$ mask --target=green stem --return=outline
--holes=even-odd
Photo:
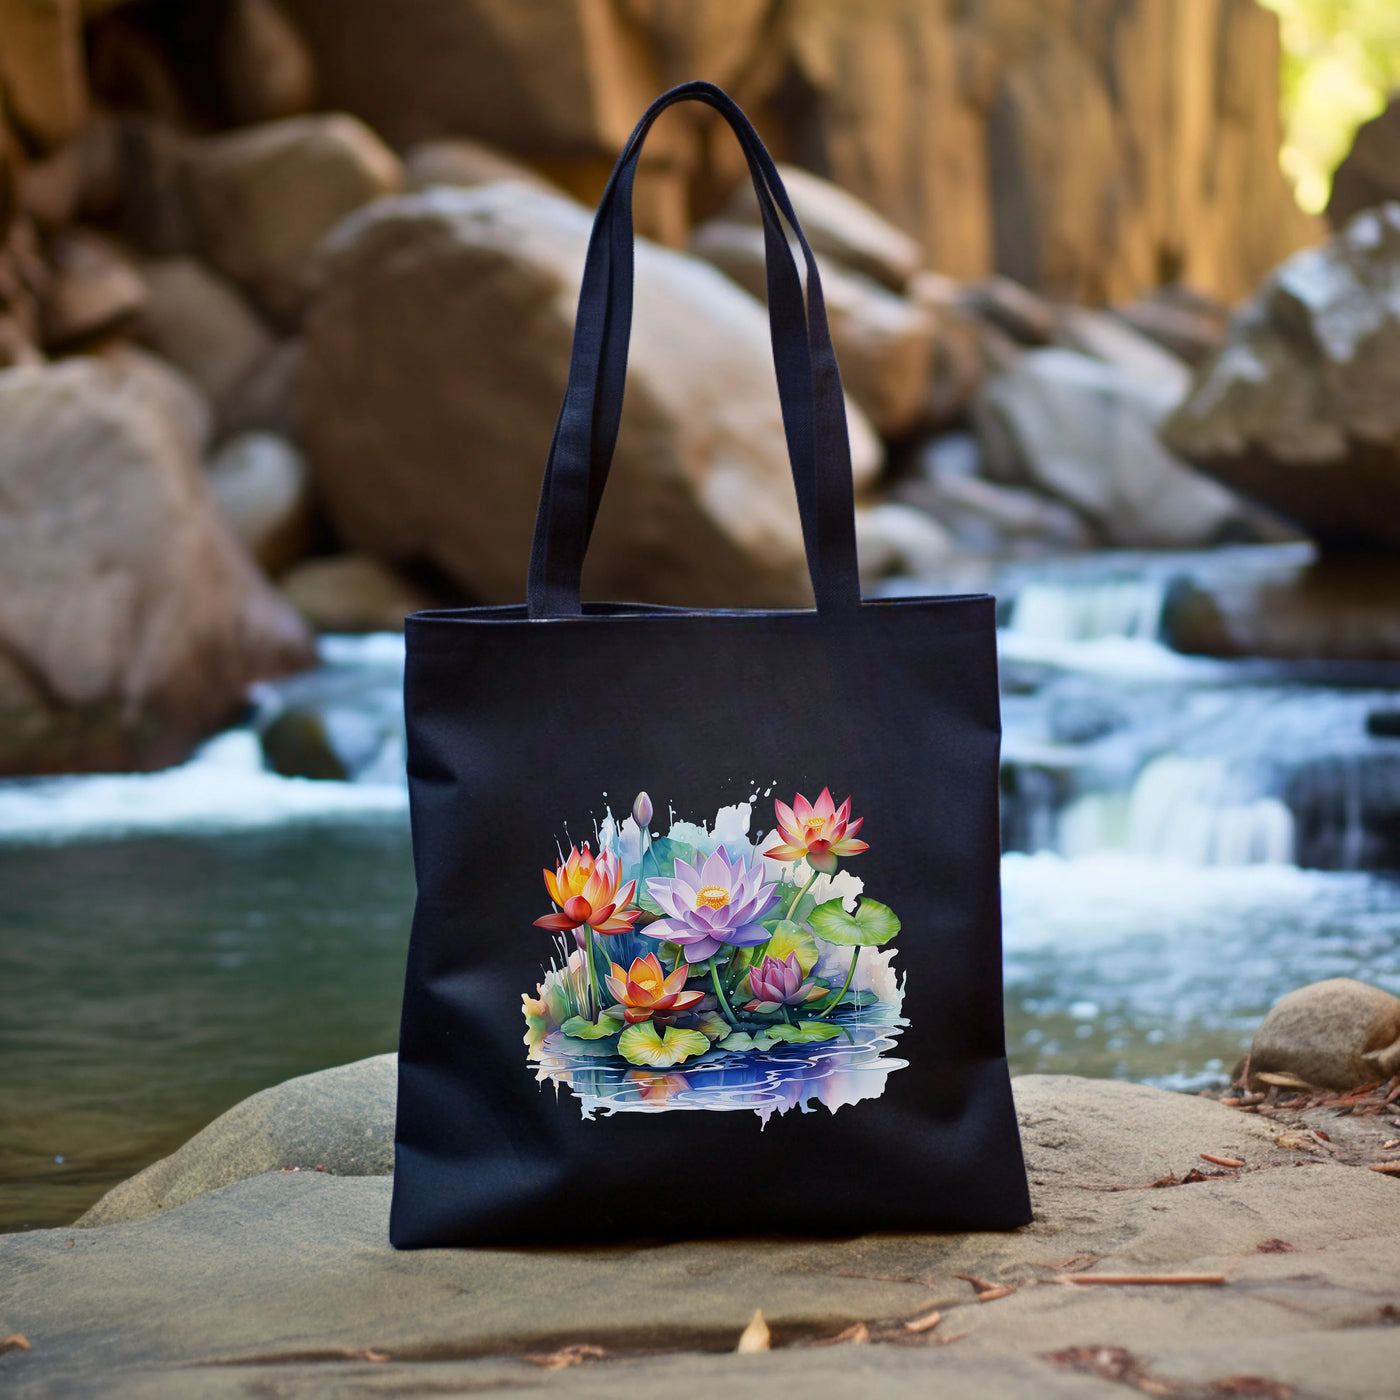
[[[796,894],[788,908],[786,917],[790,922],[796,909],[821,873],[814,868],[810,877],[800,891]]]
[[[585,939],[586,961],[590,987],[594,1000],[594,1013],[590,1019],[596,1022],[602,1016],[602,996],[596,973],[594,945],[594,932],[591,925],[585,925],[586,930]]]
[[[862,945],[857,944],[853,949],[851,961],[844,983],[833,999],[826,1004],[816,1015],[815,1019],[821,1019],[830,1014],[841,1001],[849,987],[853,978]]]
[[[734,1024],[736,1019],[733,1011],[726,997],[718,972],[716,958],[710,957],[710,972],[713,986],[723,1014],[730,1024]]]
[[[794,1024],[792,1018],[786,1005],[780,1005],[780,1012],[785,1023],[790,1026]]]

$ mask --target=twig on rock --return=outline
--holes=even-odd
[[[31,1344],[23,1334],[15,1333],[6,1337],[0,1344],[0,1355],[13,1350],[20,1350],[27,1351],[32,1350]]]
[[[976,1290],[978,1302],[990,1302],[1009,1295],[1017,1291],[1014,1286],[995,1284],[970,1274],[960,1273],[955,1276],[968,1283]]]
[[[1243,1160],[1210,1153],[1204,1152],[1199,1154],[1201,1159],[1218,1166],[1235,1169],[1243,1168],[1246,1164]]]
[[[547,1354],[527,1354],[524,1358],[527,1362],[548,1370],[560,1369],[581,1364],[587,1360],[600,1359],[607,1355],[606,1350],[600,1346],[584,1343],[574,1343]]]
[[[903,1324],[905,1329],[913,1333],[924,1333],[938,1326],[941,1320],[941,1311],[934,1310],[907,1320]]]
[[[1119,1274],[1067,1273],[1054,1276],[1050,1282],[1081,1285],[1149,1285],[1220,1286],[1227,1283],[1227,1277],[1223,1274],[1193,1273],[1165,1274]]]

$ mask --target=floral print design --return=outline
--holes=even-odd
[[[542,876],[551,908],[534,923],[555,935],[555,955],[535,991],[522,997],[527,1054],[540,1080],[570,1087],[583,1102],[585,1118],[597,1112],[751,1108],[763,1117],[817,1100],[831,1109],[882,1093],[886,1076],[906,1063],[886,1056],[902,1029],[903,988],[892,967],[900,921],[889,907],[864,895],[863,882],[840,864],[869,850],[847,797],[839,806],[825,787],[813,802],[798,791],[791,803],[773,802],[774,829],[751,838],[752,802],[720,810],[712,825],[673,820],[665,836],[652,834],[653,804],[644,792],[620,825],[609,813],[592,842],[571,845]]]

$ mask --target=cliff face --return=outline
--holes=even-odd
[[[389,8],[364,0],[286,0],[316,59],[325,104],[357,112],[397,144],[465,131],[533,159],[584,196],[593,193],[644,100],[671,82],[702,75],[728,86],[751,111],[777,151],[855,192],[925,243],[933,268],[966,278],[998,270],[1059,296],[1120,301],[1164,280],[1180,278],[1227,300],[1242,296],[1282,257],[1317,236],[1316,223],[1298,211],[1278,167],[1278,38],[1275,17],[1252,0],[625,0],[403,0]],[[651,230],[676,242],[740,174],[730,138],[696,114],[661,122],[644,185]]]

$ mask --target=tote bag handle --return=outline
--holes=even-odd
[[[844,397],[829,332],[817,265],[770,155],[740,108],[716,85],[698,80],[673,89],[654,101],[630,136],[600,201],[585,261],[568,385],[548,457],[532,545],[527,588],[528,616],[533,619],[580,615],[582,565],[606,481],[620,424],[633,302],[632,189],[642,142],[660,112],[680,101],[696,99],[716,109],[734,129],[749,165],[764,227],[770,327],[783,421],[818,613],[831,614],[859,609],[860,597],[854,530],[854,499]],[[778,214],[779,209],[799,242],[807,271],[806,294]]]

